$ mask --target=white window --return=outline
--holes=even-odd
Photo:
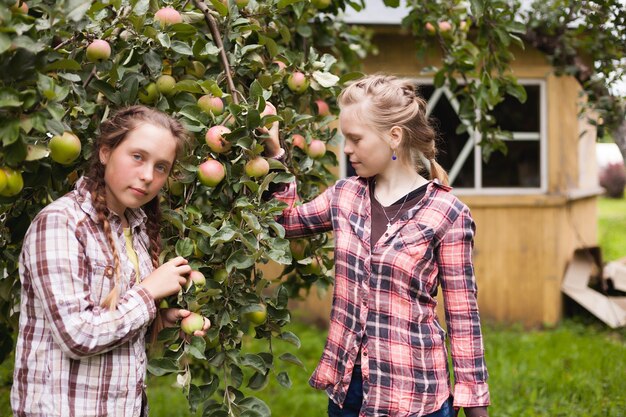
[[[518,80],[525,87],[527,94],[527,102],[521,103],[513,96],[506,96],[503,102],[496,107],[492,113],[501,129],[511,132],[513,138],[505,141],[507,148],[506,155],[498,151],[492,153],[487,163],[483,159],[480,143],[481,139],[480,133],[469,130],[463,133],[456,133],[460,120],[458,113],[459,105],[447,87],[435,89],[430,80],[416,80],[420,93],[428,102],[428,112],[434,123],[440,138],[438,161],[449,173],[450,183],[458,194],[529,194],[542,192],[547,189],[547,178],[545,84],[543,80]],[[354,172],[347,161],[343,160],[344,173],[352,176]]]

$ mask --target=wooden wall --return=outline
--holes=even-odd
[[[596,197],[599,193],[595,164],[595,133],[587,124],[579,120],[580,86],[572,77],[555,77],[545,57],[536,50],[516,51],[512,72],[519,78],[537,78],[546,79],[548,183],[547,193],[534,195],[460,195],[461,199],[468,205],[477,224],[474,259],[479,290],[479,303],[483,319],[501,322],[520,322],[527,326],[557,323],[562,317],[561,279],[575,248],[597,245]],[[378,46],[379,54],[365,60],[364,67],[366,73],[383,72],[403,76],[420,77],[420,68],[438,63],[436,52],[419,59],[413,52],[413,42],[409,36],[388,28],[380,28],[374,41]],[[297,304],[313,321],[322,322],[329,316],[331,293],[322,298],[313,293],[304,303]],[[443,322],[443,313],[440,308],[440,316]]]

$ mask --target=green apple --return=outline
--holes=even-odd
[[[297,94],[301,94],[305,92],[309,86],[309,81],[306,76],[306,75],[300,72],[296,71],[289,75],[287,80],[287,84],[289,89]]]
[[[144,104],[153,104],[158,98],[159,92],[155,83],[151,82],[145,87],[145,91],[140,91],[138,95],[140,101]]]
[[[204,318],[202,315],[192,312],[186,317],[181,320],[181,328],[186,334],[191,335],[196,331],[201,330],[204,326]]]
[[[23,188],[24,184],[21,172],[20,172],[8,167],[1,168],[6,176],[6,185],[0,192],[0,196],[10,197],[14,196],[20,193]]]
[[[331,2],[331,0],[311,0],[311,2],[317,9],[321,10],[325,9],[330,6]]]
[[[176,82],[175,78],[170,75],[162,75],[157,79],[156,84],[157,90],[161,93],[167,96],[173,94],[176,86]]]
[[[111,52],[111,48],[109,44],[105,41],[100,39],[96,39],[87,47],[86,52],[86,56],[89,61],[94,62],[98,62],[103,61],[109,59]]]
[[[252,178],[258,178],[263,177],[268,174],[270,167],[268,161],[264,158],[259,156],[252,159],[246,163],[244,170],[247,175]]]
[[[265,305],[261,304],[258,304],[259,310],[250,311],[243,314],[243,318],[248,321],[254,324],[259,325],[265,322],[267,318],[267,311]]]
[[[52,138],[49,143],[50,157],[56,162],[63,165],[68,165],[75,161],[79,157],[81,150],[81,143],[78,137],[72,133],[66,131],[61,136],[57,135]]]
[[[197,104],[205,113],[210,114],[217,116],[222,114],[224,110],[224,104],[221,98],[210,95],[203,95],[198,99]]]

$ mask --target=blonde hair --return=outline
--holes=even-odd
[[[421,158],[425,158],[428,162],[430,179],[437,179],[443,184],[448,185],[448,176],[445,170],[436,160],[437,149],[436,144],[437,136],[435,130],[430,123],[426,114],[426,101],[418,94],[415,84],[410,81],[387,75],[369,75],[355,81],[345,88],[338,96],[338,103],[341,108],[356,104],[361,104],[357,114],[363,121],[382,134],[389,132],[393,126],[401,127],[403,134],[403,138],[399,150],[399,157],[406,161],[408,158],[418,172],[425,168]]]
[[[114,286],[101,304],[101,306],[112,310],[116,309],[120,294],[121,269],[119,256],[115,245],[108,218],[109,210],[106,204],[105,177],[105,167],[100,160],[100,150],[104,148],[112,150],[119,146],[130,132],[141,124],[146,123],[165,128],[170,131],[176,140],[176,158],[180,156],[189,142],[189,134],[180,122],[172,117],[158,110],[144,106],[138,105],[121,109],[110,118],[103,122],[100,128],[100,134],[95,142],[86,177],[90,179],[89,188],[99,223],[101,223],[111,250],[114,264]],[[147,216],[146,228],[150,243],[150,255],[154,269],[159,268],[159,256],[161,249],[160,229],[161,215],[158,195],[142,207]]]

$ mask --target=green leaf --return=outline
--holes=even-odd
[[[204,354],[206,347],[206,342],[204,338],[197,336],[192,336],[190,342],[187,346],[187,351],[194,357],[198,359],[206,359]]]
[[[255,232],[259,233],[262,229],[258,219],[255,215],[247,211],[243,211],[242,213],[242,217],[245,221],[248,226]]]
[[[9,36],[3,33],[0,33],[0,54],[6,51],[10,48],[11,44],[11,40]]]
[[[43,71],[48,72],[58,70],[65,70],[80,71],[82,67],[76,60],[70,59],[61,59],[51,63],[44,67]]]
[[[355,71],[357,72],[350,72],[342,75],[339,80],[339,84],[342,85],[350,81],[358,79],[364,76],[365,74],[361,72]]]
[[[276,378],[280,385],[288,389],[290,389],[292,385],[292,383],[289,376],[287,372],[281,371],[276,377]]]
[[[241,368],[234,364],[231,364],[230,367],[231,385],[236,388],[240,387],[243,381],[243,373],[241,369]]]
[[[178,230],[182,232],[186,229],[181,214],[173,210],[169,209],[164,209],[162,213],[163,220],[168,222],[178,229]]]
[[[254,265],[256,259],[245,251],[240,249],[230,255],[226,262],[226,269],[229,273],[233,271],[233,269],[240,269],[238,270],[246,269]]]
[[[335,86],[339,82],[339,77],[331,73],[327,72],[315,71],[312,75],[314,80],[323,87],[328,88]]]
[[[241,417],[270,417],[271,413],[270,408],[261,400],[255,397],[251,396],[244,399],[238,403],[238,406],[245,410],[241,415]]]
[[[19,131],[20,129],[19,120],[2,120],[0,123],[0,137],[2,140],[3,146],[7,146],[14,143],[19,137]]]
[[[171,44],[171,41],[169,35],[166,33],[165,33],[162,32],[157,35],[157,38],[161,44],[164,48],[169,48]]]
[[[199,233],[200,233],[205,236],[210,237],[216,233],[217,229],[211,226],[202,224],[203,225],[195,225],[190,227],[190,229]]]
[[[286,331],[281,333],[279,337],[280,339],[292,344],[299,348],[301,347],[301,342],[299,338],[293,332],[289,331]]]
[[[89,86],[104,94],[106,98],[112,102],[117,105],[121,105],[121,98],[119,92],[112,86],[106,82],[93,78],[90,83]]]
[[[148,363],[147,368],[149,372],[156,376],[162,376],[171,373],[180,371],[174,360],[167,358],[157,358],[151,359]]]
[[[290,5],[303,1],[304,0],[279,0],[277,5],[278,9],[282,9]]]
[[[191,255],[193,253],[194,247],[192,240],[189,238],[184,238],[177,241],[175,247],[175,251],[178,256],[187,257]]]
[[[236,232],[229,224],[225,224],[222,228],[213,235],[210,242],[211,246],[215,246],[222,243],[230,242],[235,238]]]
[[[41,159],[47,157],[49,153],[48,148],[42,145],[28,145],[27,148],[28,152],[25,160],[28,161],[32,161]]]
[[[81,20],[90,8],[92,2],[89,0],[70,0],[65,3],[66,7],[66,15],[67,19],[77,22]]]
[[[303,363],[294,355],[288,352],[287,353],[283,353],[279,358],[280,360],[294,364],[304,369],[305,368]]]
[[[267,368],[265,365],[265,363],[261,357],[255,354],[245,354],[241,361],[241,365],[249,367],[259,372],[266,372]]]
[[[182,55],[192,56],[193,54],[192,48],[186,43],[179,41],[173,41],[171,44],[171,49],[172,49],[176,52]]]
[[[248,382],[247,387],[253,390],[260,390],[264,388],[267,384],[269,380],[269,373],[255,372],[251,377]]]
[[[24,103],[20,99],[18,92],[16,90],[9,88],[2,88],[0,91],[0,107],[19,107]]]
[[[135,4],[133,8],[133,13],[138,16],[145,16],[149,9],[150,0],[138,0]]]

